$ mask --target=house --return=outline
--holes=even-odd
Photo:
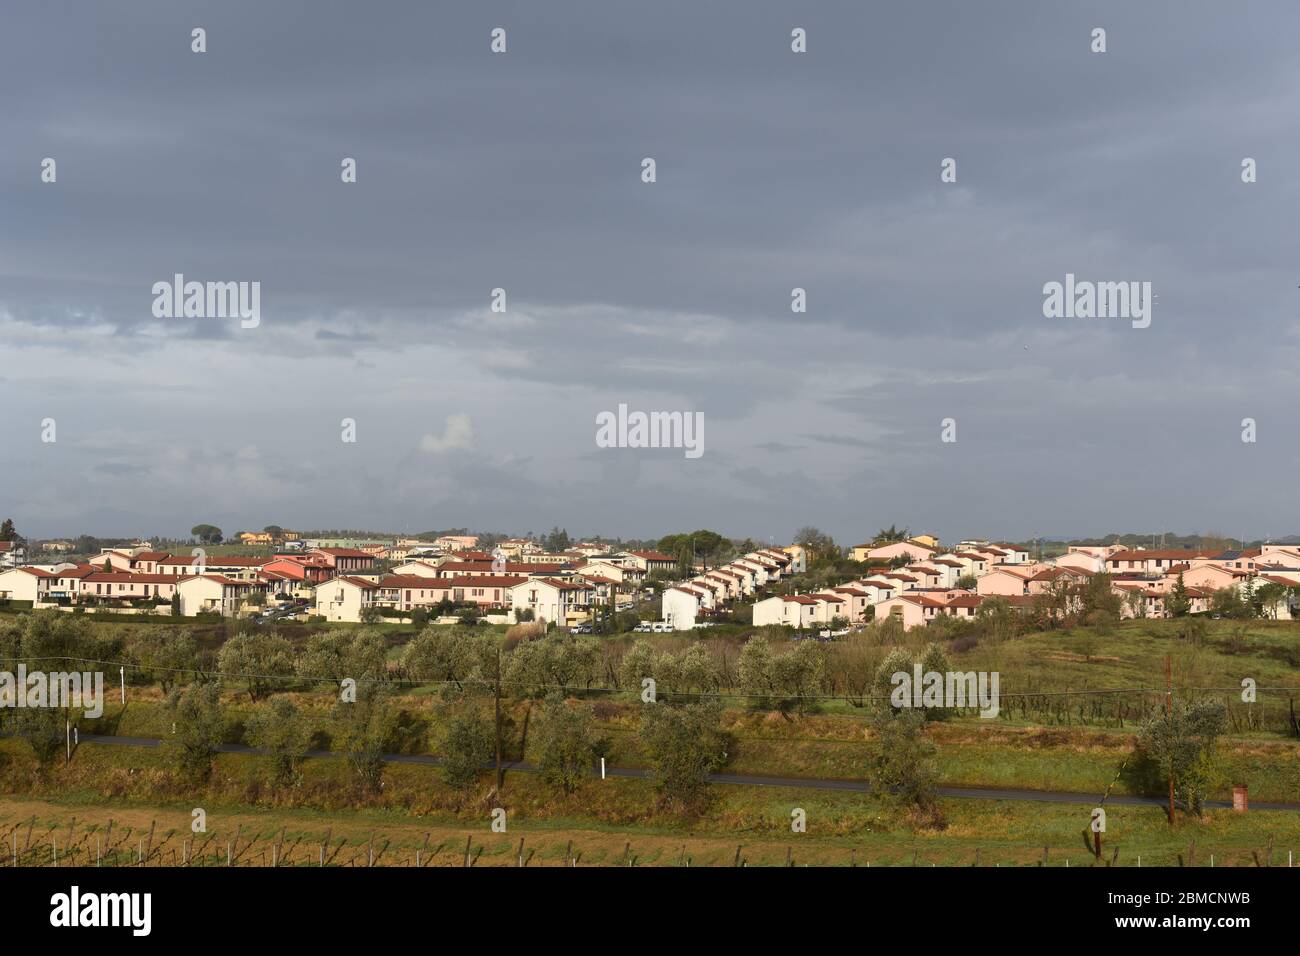
[[[1212,591],[1230,587],[1240,589],[1249,577],[1246,571],[1233,570],[1214,565],[1206,564],[1182,572],[1184,584],[1189,587],[1194,587]]]
[[[333,547],[314,548],[307,554],[321,557],[335,575],[348,575],[357,572],[366,572],[372,569],[375,561],[375,555],[359,548]],[[208,566],[213,567],[216,563],[209,559]]]
[[[866,590],[852,586],[831,587],[830,592],[844,599],[847,603],[843,610],[843,615],[852,623],[861,623],[867,620],[867,610],[873,603],[871,594]]]
[[[25,563],[27,559],[26,549],[22,541],[0,541],[0,567],[17,567]]]
[[[899,592],[899,588],[892,582],[884,580],[868,579],[862,581],[854,582],[851,586],[868,594],[870,604],[874,606],[894,596]]]
[[[592,588],[586,583],[540,578],[526,580],[509,588],[510,599],[516,615],[523,609],[532,610],[534,620],[565,626],[571,616],[589,615],[593,594]]]
[[[962,550],[945,556],[961,562],[967,567],[965,573],[977,577],[989,571],[990,563],[988,557],[977,551]]]
[[[850,611],[848,597],[830,592],[816,592],[809,595],[816,603],[814,618],[818,623],[829,624],[839,617],[848,620]]]
[[[664,590],[662,597],[662,619],[675,630],[688,630],[693,628],[697,620],[705,609],[706,593],[711,597],[711,592],[687,586],[675,586]]]
[[[362,612],[376,605],[380,586],[378,582],[351,576],[339,576],[318,586],[315,593],[316,613],[327,621],[344,622],[360,622]],[[185,594],[182,590],[182,603]]]
[[[1172,550],[1124,550],[1113,552],[1104,559],[1106,570],[1113,574],[1136,571],[1152,574],[1162,574],[1172,565],[1180,563],[1196,564],[1208,561],[1212,555],[1204,550],[1174,549]]]
[[[1277,620],[1294,620],[1300,617],[1300,605],[1296,605],[1290,590],[1298,587],[1295,578],[1264,574],[1258,579],[1257,586],[1272,584],[1280,585],[1288,590],[1272,601],[1261,603],[1262,616]]]
[[[926,625],[943,611],[946,601],[922,594],[902,594],[876,605],[875,621],[894,620],[900,622],[904,630]]]
[[[434,547],[447,551],[462,551],[476,548],[479,539],[478,535],[444,535],[435,539],[433,543]]]
[[[816,623],[819,604],[815,599],[807,595],[782,595],[756,602],[753,606],[753,624],[757,626],[782,625],[800,629],[812,628]]]
[[[1078,584],[1087,580],[1095,572],[1071,566],[1056,566],[1041,570],[1029,577],[1027,582],[1026,593],[1033,594],[1044,593],[1068,585]]]
[[[602,560],[592,560],[577,566],[577,575],[584,577],[597,576],[623,583],[630,580],[631,584],[644,578],[644,572],[639,569],[625,566]]]
[[[1084,550],[1074,548],[1070,548],[1067,553],[1056,558],[1054,564],[1060,568],[1070,568],[1094,574],[1103,571],[1105,567],[1105,561],[1104,556],[1094,554]]]
[[[177,588],[178,577],[165,574],[134,574],[126,572],[106,572],[96,571],[81,577],[77,598],[78,602],[106,600],[131,600],[153,599],[161,601],[170,601]]]
[[[1020,570],[999,565],[978,577],[976,590],[979,595],[1021,595],[1029,593],[1029,580],[1030,576]]]
[[[264,586],[249,580],[238,580],[219,574],[204,574],[180,578],[175,587],[176,592],[179,596],[180,612],[183,616],[194,616],[200,613],[218,613],[224,617],[238,616],[239,611],[254,590],[264,590]]]
[[[946,581],[947,571],[932,566],[920,564],[914,564],[904,567],[904,572],[916,579],[916,587],[923,588],[932,588],[945,586],[949,583]]]
[[[181,577],[212,573],[238,580],[255,580],[259,570],[272,560],[265,557],[202,554],[190,557],[174,555],[168,555],[156,561],[154,567],[158,573],[175,575]]]
[[[923,561],[938,554],[938,548],[912,541],[905,541],[867,548],[862,552],[863,557],[857,558],[858,549],[855,547],[855,560],[861,560],[893,562],[905,557],[909,562],[918,561]]]
[[[477,574],[455,577],[441,577],[433,580],[437,586],[443,588],[449,599],[458,604],[474,604],[481,610],[504,609],[511,605],[513,588],[528,581],[528,577],[521,575],[508,575]]]
[[[1120,611],[1122,618],[1146,617],[1151,618],[1162,618],[1166,616],[1165,599],[1167,595],[1162,591],[1139,584],[1125,582],[1112,584],[1112,589],[1123,598]]]
[[[323,557],[305,555],[279,555],[262,565],[260,570],[264,572],[273,572],[305,586],[314,586],[333,577],[334,573],[329,563]]]
[[[679,561],[674,557],[658,551],[631,551],[627,553],[630,564],[638,568],[647,574],[662,573],[670,574],[676,571]]]
[[[57,579],[57,575],[47,571],[24,566],[0,572],[0,599],[30,602],[34,605],[39,602],[47,600],[52,582]]]
[[[241,544],[253,546],[271,546],[273,543],[273,537],[271,533],[267,532],[249,532],[240,532],[237,537]]]

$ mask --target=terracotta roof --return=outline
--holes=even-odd
[[[660,551],[632,551],[627,553],[648,561],[671,562],[676,563],[677,559],[669,555],[664,554]]]
[[[234,556],[230,555],[204,555],[203,564],[207,567],[258,567],[276,559],[268,557]],[[198,558],[175,555],[161,559],[157,563],[169,566],[175,566],[192,565]]]
[[[151,574],[142,574],[126,572],[93,572],[82,577],[84,582],[93,583],[128,583],[151,584],[175,584],[179,578],[175,575]]]
[[[437,587],[449,588],[458,587],[512,587],[530,580],[527,576],[513,575],[479,575],[477,576],[456,576],[445,578],[425,578],[421,580],[438,582]]]
[[[1210,552],[1203,550],[1181,549],[1173,549],[1171,550],[1128,550],[1116,552],[1105,558],[1106,562],[1123,561],[1172,560],[1182,560],[1200,557],[1210,557]]]

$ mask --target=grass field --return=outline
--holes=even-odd
[[[489,781],[467,796],[445,787],[435,768],[390,763],[379,795],[358,796],[342,758],[309,759],[299,786],[283,792],[270,785],[267,757],[222,753],[211,782],[197,792],[177,783],[159,751],[83,743],[70,763],[40,775],[25,743],[0,739],[0,833],[18,833],[35,816],[40,827],[107,826],[176,830],[167,852],[180,847],[194,805],[208,810],[210,831],[261,835],[242,862],[253,862],[282,828],[300,843],[294,863],[312,863],[326,829],[348,841],[333,865],[361,858],[361,844],[392,842],[378,865],[412,865],[415,851],[443,847],[432,865],[462,865],[467,836],[480,865],[514,865],[520,836],[534,855],[529,865],[563,865],[570,845],[582,863],[622,863],[629,851],[640,865],[732,865],[738,848],[749,865],[783,865],[791,853],[796,864],[973,864],[1019,865],[1056,865],[1092,863],[1083,846],[1089,806],[941,799],[945,828],[916,830],[889,808],[860,793],[714,785],[708,809],[687,819],[659,810],[650,783],[639,780],[588,781],[573,797],[562,797],[531,774],[512,773],[500,804],[509,811],[506,835],[489,830]],[[949,653],[956,668],[1000,671],[1003,697],[1117,689],[1124,708],[1095,710],[1070,696],[1066,706],[1021,713],[1012,703],[993,721],[964,716],[930,724],[941,784],[1096,793],[1141,793],[1139,781],[1117,774],[1132,750],[1138,719],[1162,705],[1165,656],[1170,656],[1176,697],[1208,690],[1231,701],[1245,676],[1261,687],[1257,705],[1234,704],[1234,727],[1220,744],[1225,783],[1215,797],[1226,800],[1230,784],[1247,784],[1252,800],[1300,803],[1300,743],[1279,722],[1292,696],[1300,697],[1300,625],[1209,621],[1203,636],[1187,637],[1173,621],[1134,621],[1109,630],[1035,634]],[[848,700],[821,700],[802,714],[753,709],[734,698],[723,720],[732,739],[727,773],[841,779],[862,779],[869,711]],[[1300,812],[1212,811],[1199,821],[1181,816],[1173,829],[1160,808],[1110,805],[1105,858],[1119,846],[1117,865],[1177,864],[1179,853],[1201,865],[1252,865],[1300,849]],[[114,703],[89,731],[166,738],[171,721],[155,687],[131,686],[126,710]],[[636,732],[638,703],[621,693],[590,695],[605,702],[598,724],[613,766],[646,766]],[[400,704],[430,723],[422,751],[436,752],[443,709],[431,688],[408,688]],[[236,686],[224,695],[232,742],[255,709]],[[292,694],[322,730],[328,730],[329,691]],[[738,654],[737,636],[724,633],[705,638],[718,657]],[[506,702],[511,726],[525,727],[532,704]],[[790,833],[790,813],[797,806],[807,812],[808,832]],[[685,647],[687,637],[655,636],[650,640],[665,649]],[[202,641],[219,644],[223,630],[215,624]],[[107,634],[122,635],[121,624],[94,623]],[[882,658],[888,648],[866,647],[866,654]],[[393,632],[393,654],[406,637]]]

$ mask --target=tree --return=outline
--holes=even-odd
[[[809,700],[820,692],[825,666],[825,657],[821,644],[806,640],[797,644],[790,650],[774,657],[772,664],[772,683],[779,694],[787,699],[782,703],[788,706],[792,704],[803,710],[813,702]]]
[[[830,536],[811,526],[807,526],[800,529],[796,534],[794,543],[801,545],[808,551],[810,568],[817,565],[837,561],[843,557],[842,551]]]
[[[656,667],[658,656],[652,644],[647,639],[638,639],[623,656],[619,669],[619,675],[622,686],[639,692],[643,678],[652,678],[657,680]]]
[[[553,690],[572,687],[583,688],[590,687],[600,674],[601,644],[597,638],[556,632],[546,638],[520,643],[511,655],[506,670],[505,680],[520,697],[543,698]]]
[[[199,543],[212,544],[219,544],[223,539],[223,535],[221,529],[211,524],[201,524],[194,526],[191,530],[191,534]]]
[[[936,749],[924,734],[924,716],[914,711],[904,710],[895,714],[885,713],[877,717],[873,726],[874,732],[868,748],[868,777],[874,793],[884,800],[902,806],[916,822],[929,827],[941,826],[943,821],[937,802],[937,770],[934,760]]]
[[[656,549],[664,553],[679,556],[679,563],[686,567],[693,567],[694,560],[701,560],[706,568],[712,563],[716,563],[721,554],[731,546],[731,542],[721,534],[707,529],[702,529],[692,532],[683,532],[664,536],[656,543]]]
[[[496,645],[490,635],[459,627],[448,628],[440,625],[429,625],[404,648],[400,663],[401,670],[407,677],[418,680],[451,682],[459,688],[466,682],[485,679],[495,674]]]
[[[1253,615],[1253,609],[1247,605],[1239,591],[1231,586],[1213,591],[1210,600],[1210,611],[1224,618],[1236,619],[1249,617]]]
[[[876,544],[885,544],[906,541],[909,537],[909,531],[907,528],[899,529],[892,524],[888,529],[882,529],[878,531],[875,537]]]
[[[710,701],[678,706],[660,703],[643,705],[640,738],[651,763],[653,783],[664,805],[686,812],[698,810],[707,800],[708,776],[723,765],[726,759],[728,738],[719,725],[723,709],[718,701]]]
[[[356,700],[352,702],[340,700],[335,705],[332,713],[335,724],[339,729],[335,737],[336,749],[343,751],[362,793],[376,793],[382,785],[382,776],[386,763],[384,756],[390,748],[396,749],[396,722],[385,691],[373,685],[359,685]]]
[[[181,628],[148,628],[132,643],[133,656],[148,679],[157,684],[164,695],[169,694],[174,687],[187,682],[197,669],[198,649],[196,641],[189,631]]]
[[[14,542],[22,539],[16,530],[13,520],[7,517],[0,526],[0,541],[5,542]]]
[[[977,580],[975,576],[970,574],[964,574],[957,579],[954,586],[959,589],[968,590],[975,590],[977,587]]]
[[[895,647],[886,656],[877,669],[874,682],[875,695],[888,698],[895,688],[894,675],[901,673],[908,675],[909,679],[913,676],[914,661],[912,656],[904,647]]]
[[[1269,581],[1256,588],[1254,594],[1260,616],[1276,619],[1278,617],[1279,609],[1286,606],[1290,588],[1287,584],[1276,581]]]
[[[283,536],[283,528],[277,525],[269,525],[264,527],[263,532],[271,535],[274,540],[280,540]]]
[[[209,779],[217,749],[224,739],[225,723],[220,707],[219,686],[214,683],[195,683],[182,690],[173,690],[166,702],[175,723],[175,733],[164,741],[163,748],[180,774],[193,783],[204,783]]]
[[[747,695],[764,700],[772,695],[776,689],[773,681],[774,655],[770,645],[765,637],[757,635],[748,640],[741,650],[737,665],[737,672],[740,689]]]
[[[452,716],[440,750],[441,770],[444,780],[454,789],[465,790],[473,785],[492,758],[495,738],[492,723],[476,710]]]
[[[1092,575],[1083,585],[1079,597],[1084,622],[1104,631],[1120,620],[1122,604],[1120,596],[1113,591],[1111,574],[1103,572]]]
[[[1139,735],[1137,748],[1145,768],[1151,776],[1149,783],[1154,790],[1156,782],[1174,781],[1176,804],[1190,813],[1200,816],[1205,798],[1222,783],[1218,762],[1217,741],[1227,727],[1227,710],[1218,700],[1202,699],[1176,704],[1169,714],[1156,714],[1145,725]]]
[[[1176,618],[1184,617],[1190,613],[1191,603],[1187,588],[1184,581],[1184,573],[1180,570],[1165,604],[1166,609],[1171,617]]]
[[[545,550],[549,553],[558,553],[569,549],[572,543],[567,531],[554,526],[551,531],[543,537],[542,544]]]
[[[287,787],[295,785],[299,778],[299,769],[309,747],[310,735],[297,707],[288,698],[280,697],[272,700],[253,717],[249,724],[248,735],[253,745],[269,751],[273,770],[272,779],[276,786]]]
[[[31,747],[40,772],[47,772],[65,752],[67,712],[63,708],[47,707],[27,707],[16,711],[12,719],[17,735],[25,738]]]
[[[224,681],[244,682],[250,699],[254,703],[283,687],[287,679],[294,675],[294,651],[292,645],[282,637],[259,633],[244,633],[232,637],[222,647],[217,656],[218,670]]]
[[[543,781],[571,795],[590,771],[596,747],[593,710],[589,704],[581,703],[571,707],[559,694],[549,698],[544,708],[538,746],[538,768]]]

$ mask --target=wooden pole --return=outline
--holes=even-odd
[[[501,655],[499,646],[496,653],[496,676],[494,684],[495,736],[495,753],[496,787],[498,795],[502,793],[504,783],[502,765],[502,735],[501,712]]]
[[[1165,663],[1167,688],[1166,699],[1166,713],[1171,734],[1173,729],[1172,714],[1172,692],[1171,659],[1167,654]],[[1168,786],[1169,790],[1169,801],[1168,808],[1169,820],[1171,827],[1175,822],[1174,789],[1173,769],[1171,764]]]

